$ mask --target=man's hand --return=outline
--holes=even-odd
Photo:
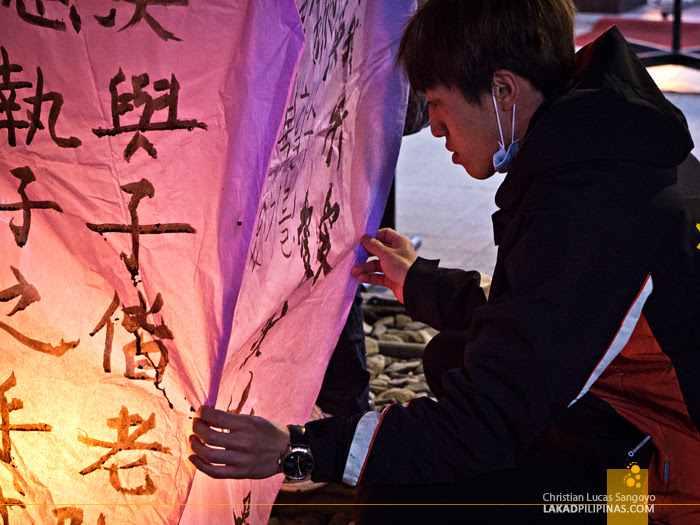
[[[356,265],[351,270],[351,275],[358,278],[361,282],[388,287],[392,290],[399,301],[403,304],[403,286],[409,268],[417,258],[415,248],[410,240],[391,229],[386,228],[379,230],[376,239],[366,234],[362,237],[361,242],[364,248],[372,255],[378,257],[378,259]]]
[[[260,479],[269,477],[278,473],[278,460],[289,444],[290,438],[287,427],[269,421],[261,417],[245,415],[238,415],[208,407],[202,406],[193,424],[194,435],[190,436],[190,444],[194,453],[189,459],[198,469],[213,478]]]

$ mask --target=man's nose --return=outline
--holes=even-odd
[[[436,137],[441,137],[446,136],[446,128],[439,118],[435,117],[431,114],[429,118],[431,133]]]

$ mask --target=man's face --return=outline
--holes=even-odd
[[[446,137],[445,148],[453,153],[452,158],[453,163],[463,166],[469,175],[475,179],[484,180],[494,174],[493,157],[499,147],[498,143],[500,137],[491,95],[482,95],[481,105],[473,104],[466,100],[458,88],[450,88],[440,85],[434,88],[426,90],[426,95],[429,102],[429,112],[431,131],[435,137]]]

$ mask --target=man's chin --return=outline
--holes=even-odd
[[[488,168],[476,170],[476,169],[471,171],[465,166],[463,166],[468,175],[474,179],[479,180],[484,180],[488,179],[495,174],[495,170],[492,168],[488,169]]]

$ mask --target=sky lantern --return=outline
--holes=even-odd
[[[289,423],[306,421],[357,285],[349,277],[349,268],[363,255],[358,247],[360,235],[376,231],[398,156],[407,94],[405,81],[392,65],[401,29],[414,6],[409,2],[342,0],[206,0],[195,5],[185,0],[105,4],[96,0],[41,3],[13,0],[0,7],[0,463],[0,518],[3,523],[139,524],[146,523],[211,523],[234,515],[244,523],[264,523],[281,477],[258,482],[213,480],[194,472],[187,439],[196,408],[203,404]]]

